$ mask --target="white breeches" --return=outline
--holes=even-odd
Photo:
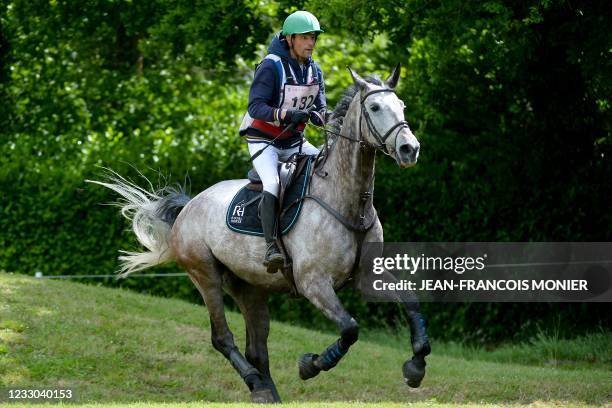
[[[286,149],[282,149],[270,146],[252,162],[262,182],[264,191],[271,193],[278,198],[279,190],[279,180],[277,168],[279,161],[284,162],[292,155],[299,151],[299,146]],[[309,155],[315,155],[320,151],[305,139],[302,146],[302,153]],[[257,152],[267,146],[267,143],[248,143],[249,154],[252,156]]]

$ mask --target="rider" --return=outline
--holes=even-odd
[[[246,138],[251,156],[265,148],[252,162],[262,181],[263,187],[260,211],[263,232],[267,245],[264,263],[270,272],[274,272],[283,265],[284,259],[275,242],[275,223],[278,203],[279,183],[277,168],[278,161],[285,161],[300,150],[305,154],[312,155],[317,154],[319,150],[304,138],[304,128],[309,119],[317,125],[322,125],[326,106],[325,88],[321,68],[311,58],[319,33],[323,32],[316,17],[307,11],[296,11],[287,17],[280,32],[275,35],[268,48],[268,54],[256,68],[253,82],[250,89],[248,108],[240,128],[240,134]],[[292,128],[285,130],[291,124]]]

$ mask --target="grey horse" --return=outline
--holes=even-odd
[[[358,339],[358,322],[344,309],[335,292],[349,283],[360,282],[355,275],[359,269],[361,248],[364,242],[383,242],[383,230],[372,203],[376,150],[389,154],[402,169],[416,164],[420,146],[404,118],[403,103],[394,93],[400,74],[399,64],[385,81],[372,77],[363,78],[350,70],[354,83],[348,88],[332,114],[329,127],[330,135],[311,182],[309,197],[305,199],[299,220],[284,237],[284,244],[292,257],[295,289],[338,326],[340,338],[319,354],[307,353],[298,361],[299,375],[304,381],[334,367]],[[239,234],[230,230],[224,221],[227,209],[236,192],[248,183],[246,179],[221,181],[191,199],[180,189],[166,188],[156,191],[144,189],[111,171],[107,180],[92,182],[111,188],[124,198],[120,203],[123,215],[132,221],[133,230],[141,244],[148,249],[144,252],[125,252],[122,257],[122,276],[172,260],[184,268],[204,299],[210,316],[213,347],[226,357],[247,385],[255,402],[281,402],[270,373],[267,340],[270,326],[267,299],[269,292],[288,292],[293,288],[281,273],[269,274],[261,263],[266,243],[259,237]],[[418,387],[425,374],[425,357],[431,351],[418,302],[411,293],[399,292],[391,296],[404,305],[411,331],[412,358],[403,364],[403,374],[408,386]],[[245,354],[241,353],[235,343],[224,313],[223,292],[224,288],[235,299],[245,319],[247,336]]]

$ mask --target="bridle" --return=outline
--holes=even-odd
[[[385,142],[395,130],[408,127],[407,121],[403,120],[395,124],[382,135],[375,127],[369,115],[365,106],[365,102],[369,96],[376,93],[385,92],[391,92],[395,93],[395,90],[390,88],[384,88],[367,92],[361,97],[360,104],[361,111],[359,121],[359,138],[355,139],[337,132],[309,123],[309,125],[320,129],[325,132],[325,142],[324,147],[315,160],[314,173],[321,177],[327,177],[328,173],[326,172],[321,173],[325,163],[330,154],[329,150],[328,133],[334,134],[351,142],[359,143],[360,147],[359,166],[361,176],[365,178],[366,175],[363,164],[365,155],[371,154],[377,150],[382,150],[385,154],[389,155],[385,148]],[[347,219],[342,215],[318,197],[311,195],[310,191],[300,199],[296,200],[296,203],[306,198],[312,199],[324,208],[346,227],[358,233],[360,237],[372,227],[376,219],[376,211],[368,211],[369,206],[373,208],[371,203],[368,205],[373,196],[374,174],[367,175],[368,180],[360,194],[359,222],[356,224]],[[362,129],[362,119],[365,117],[368,130],[374,137],[378,143],[378,145],[370,143],[364,139]],[[372,213],[369,220],[366,219],[366,212]]]
[[[365,117],[369,132],[373,135],[379,144],[379,146],[373,145],[373,147],[377,148],[388,154],[385,148],[385,143],[394,130],[398,129],[407,128],[409,127],[407,121],[403,120],[398,122],[389,129],[387,131],[384,135],[381,135],[374,125],[366,108],[365,107],[365,101],[370,95],[383,92],[390,92],[395,93],[395,90],[390,88],[384,88],[371,91],[362,96],[360,103],[361,105],[361,111],[359,127],[360,141],[362,138],[361,132],[362,118]]]
[[[327,137],[327,133],[330,133],[350,141],[360,143],[361,146],[377,149],[388,155],[390,155],[385,147],[386,141],[396,129],[408,128],[409,126],[407,121],[403,120],[398,122],[388,129],[384,135],[381,135],[374,125],[374,124],[365,106],[366,99],[373,94],[384,92],[390,92],[395,93],[395,90],[391,88],[383,88],[370,91],[365,94],[361,97],[360,104],[359,133],[359,138],[355,139],[330,130],[320,126],[315,125],[310,122],[309,125],[324,131]],[[365,118],[368,130],[374,137],[378,143],[378,145],[370,143],[363,138],[362,127],[362,119]],[[325,145],[327,146],[327,139]],[[319,114],[316,111],[315,114]]]
[[[374,225],[378,215],[372,205],[374,181],[374,173],[367,174],[367,170],[363,164],[366,156],[375,154],[376,150],[382,150],[385,154],[390,155],[385,147],[385,142],[396,129],[408,128],[408,121],[402,120],[395,124],[382,135],[376,128],[367,111],[365,104],[368,97],[374,94],[384,92],[396,92],[390,88],[384,88],[367,92],[360,99],[359,135],[358,140],[328,129],[322,126],[317,126],[310,121],[309,125],[324,131],[325,137],[324,147],[316,158],[312,173],[322,177],[327,177],[327,172],[320,173],[323,169],[325,163],[330,154],[329,147],[328,134],[333,134],[354,143],[359,143],[360,150],[359,159],[359,171],[362,178],[366,181],[359,195],[359,218],[357,223],[347,218],[319,197],[310,193],[311,182],[308,186],[308,190],[306,194],[292,202],[285,210],[307,199],[311,199],[317,203],[348,229],[356,233],[357,241],[357,252],[351,272],[351,276],[358,266],[361,256],[361,247],[366,234]],[[377,141],[378,145],[370,143],[364,139],[362,129],[362,120],[364,116],[369,131]],[[319,113],[313,110],[312,112],[320,117]],[[283,248],[282,238],[279,239]],[[320,121],[325,124],[325,119]]]

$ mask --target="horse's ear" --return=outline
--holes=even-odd
[[[401,64],[399,63],[398,63],[393,72],[385,81],[385,83],[389,88],[393,89],[396,87],[400,77],[401,68]]]
[[[368,85],[367,82],[356,73],[348,66],[347,67],[347,68],[351,74],[353,80],[356,86],[363,90],[367,89]]]

